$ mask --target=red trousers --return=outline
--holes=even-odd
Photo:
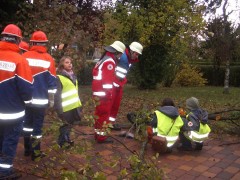
[[[110,113],[110,120],[112,120],[113,125],[115,122],[115,120],[117,116],[121,102],[123,93],[123,88],[122,86],[116,87],[114,85],[113,90],[112,101],[112,105]]]
[[[103,142],[107,137],[105,131],[107,127],[107,124],[109,124],[109,120],[110,112],[112,105],[112,99],[110,98],[102,97],[100,98],[95,96],[94,99],[96,101],[97,107],[96,105],[94,116],[95,114],[95,126],[94,124],[95,130],[95,139],[99,142]]]

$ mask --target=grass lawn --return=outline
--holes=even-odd
[[[126,122],[126,113],[131,112],[138,111],[146,107],[150,111],[155,111],[156,107],[160,105],[163,98],[167,97],[171,97],[174,101],[176,106],[185,108],[185,100],[188,98],[193,96],[199,99],[201,107],[205,109],[210,113],[228,110],[229,109],[238,109],[239,111],[234,113],[240,117],[240,98],[239,99],[240,88],[230,87],[230,94],[223,94],[223,87],[215,87],[211,86],[199,87],[180,87],[170,88],[160,87],[155,90],[140,90],[135,87],[127,84],[124,88],[123,98],[122,100],[117,119],[121,122]],[[83,107],[87,109],[91,109],[92,110],[87,112],[91,112],[95,109],[89,105],[85,105],[91,97],[91,86],[81,86],[80,89],[80,98],[82,94]],[[235,131],[236,127],[239,131],[239,126],[238,128],[235,123],[232,128],[232,123],[229,121],[218,121],[217,124],[215,120],[214,125],[214,129],[228,130],[230,129]],[[229,114],[224,113],[220,116],[228,116]],[[240,125],[240,118],[239,118],[236,123]]]

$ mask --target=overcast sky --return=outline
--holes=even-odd
[[[235,24],[240,23],[240,2],[239,2],[240,0],[228,0],[227,13],[228,13],[233,10],[233,13],[229,16],[229,20],[233,22]],[[217,11],[217,15],[222,15],[222,7],[220,7]]]

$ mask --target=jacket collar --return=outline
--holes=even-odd
[[[40,53],[46,53],[47,52],[47,48],[44,46],[32,46],[30,49],[30,51],[36,51]]]
[[[1,41],[0,44],[0,50],[9,51],[13,51],[19,53],[20,51],[19,46],[13,43],[5,42],[6,41]]]

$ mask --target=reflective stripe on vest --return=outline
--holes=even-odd
[[[189,139],[195,142],[202,142],[207,139],[208,139],[209,134],[211,131],[210,127],[206,124],[204,126],[201,122],[200,124],[199,133],[198,131],[194,131],[184,132],[184,135]]]
[[[76,87],[70,79],[64,76],[60,75],[58,75],[59,78],[62,84],[62,94],[61,96],[62,100],[62,104],[63,112],[65,112],[82,106],[81,102],[79,98],[78,91],[78,84],[76,80]]]
[[[209,134],[211,131],[210,127],[206,124],[204,124],[200,123],[200,126],[198,131],[194,131],[184,132],[184,135],[189,139],[195,142],[200,142],[200,143],[207,139],[208,139]],[[188,118],[189,113],[187,116]]]
[[[23,117],[25,114],[25,109],[24,111],[17,113],[10,113],[8,114],[4,113],[0,113],[0,119],[4,120],[8,120],[13,119],[14,120],[18,118]]]
[[[177,141],[180,129],[183,125],[183,122],[180,116],[178,116],[175,120],[175,121],[162,113],[159,111],[155,111],[157,118],[158,123],[157,124],[157,128],[153,128],[153,132],[157,133],[158,136],[165,137],[167,141],[167,146],[170,147]],[[171,131],[170,129],[171,127]]]

